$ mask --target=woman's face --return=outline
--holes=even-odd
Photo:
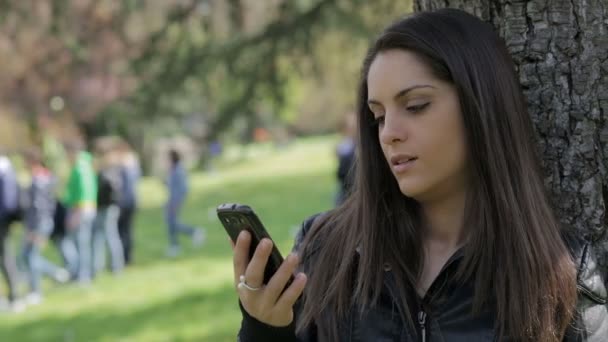
[[[434,77],[429,69],[415,54],[402,50],[394,49],[379,53],[372,62],[367,78],[368,92],[368,105],[378,124],[379,142],[385,157],[398,183],[402,193],[421,202],[437,199],[465,191],[467,183],[466,170],[467,153],[464,130],[457,93],[453,86]]]

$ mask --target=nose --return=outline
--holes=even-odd
[[[392,112],[392,113],[386,112],[384,119],[384,123],[380,130],[379,134],[381,143],[388,145],[407,140],[408,136],[408,126],[406,118],[403,117],[397,113]]]

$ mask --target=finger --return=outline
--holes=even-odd
[[[251,240],[251,235],[246,231],[242,231],[238,236],[236,244],[234,248],[233,262],[234,276],[234,281],[235,287],[239,281],[239,277],[245,273],[247,266],[249,262],[249,251]]]
[[[267,285],[265,294],[270,302],[275,303],[285,288],[288,281],[293,275],[294,271],[298,265],[299,259],[296,254],[290,254],[281,265],[277,271],[273,276]]]
[[[280,297],[275,306],[278,310],[291,310],[295,303],[302,293],[304,289],[307,282],[307,276],[303,273],[298,273],[291,284]]]
[[[234,251],[236,245],[235,244],[230,237],[228,239],[230,243],[232,250]]]
[[[248,285],[254,287],[259,287],[263,285],[264,277],[264,271],[270,255],[272,251],[273,244],[271,240],[267,238],[262,239],[257,247],[252,259],[250,261],[245,272],[246,280]]]

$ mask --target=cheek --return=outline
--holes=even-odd
[[[441,164],[446,171],[453,172],[461,170],[466,163],[467,156],[466,145],[462,136],[457,133],[452,133],[452,135],[440,146],[436,149],[441,153],[437,153],[435,159],[436,163]]]
[[[456,172],[462,171],[464,168],[466,164],[466,153],[463,147],[464,146],[458,145],[460,146],[455,146],[450,150],[452,150],[451,163],[449,167],[453,169]]]
[[[458,128],[454,132],[451,138],[451,144],[452,148],[451,149],[455,159],[460,160],[461,163],[465,163],[467,154],[467,146],[465,134],[463,124],[459,121],[453,125]]]
[[[388,162],[388,156],[387,158],[388,152],[388,147],[385,145],[379,142],[379,145],[381,149],[383,156],[384,161]]]
[[[421,143],[424,147],[422,152],[426,157],[426,161],[430,163],[431,170],[437,170],[460,168],[462,164],[466,162],[466,145],[463,133],[458,124],[454,123],[453,125],[438,125],[434,127],[441,127],[441,129],[435,129],[431,135],[426,135]]]

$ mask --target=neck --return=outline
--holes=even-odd
[[[425,203],[421,203],[424,223],[426,230],[426,240],[439,243],[447,247],[455,248],[461,245],[464,239],[464,225],[463,227],[466,195],[464,191],[445,197],[439,200],[431,201]]]

